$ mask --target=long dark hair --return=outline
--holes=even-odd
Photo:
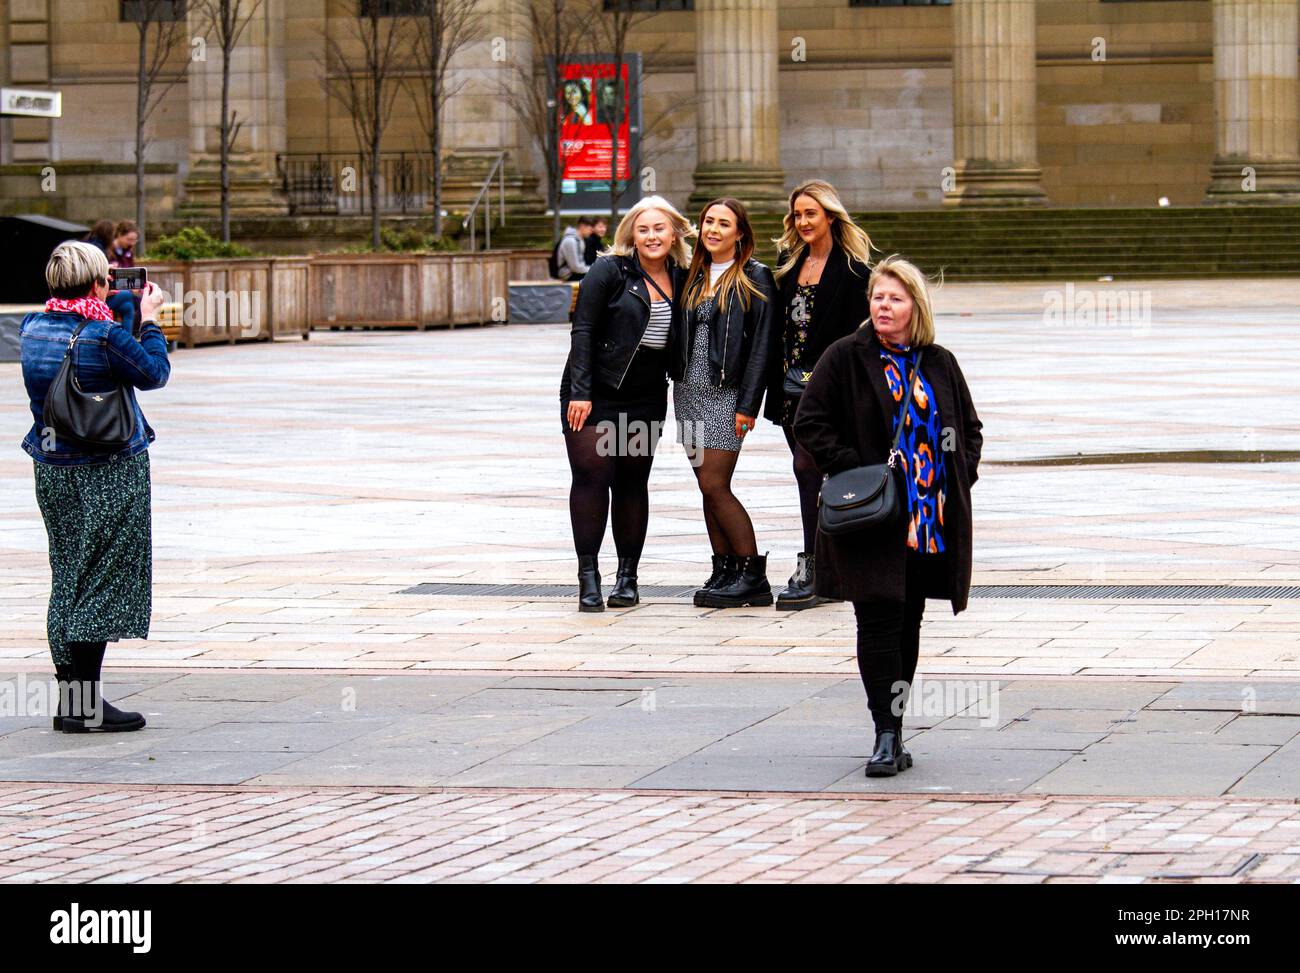
[[[745,205],[733,197],[722,197],[705,204],[700,213],[697,233],[701,239],[695,249],[688,274],[685,292],[689,306],[697,306],[702,302],[712,258],[702,240],[704,219],[713,206],[725,206],[735,215],[738,238],[734,264],[721,275],[716,292],[719,312],[725,312],[728,301],[733,298],[741,300],[743,309],[748,310],[751,296],[766,300],[762,293],[743,271],[755,248],[755,238]]]

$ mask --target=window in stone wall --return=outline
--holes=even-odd
[[[359,17],[370,17],[372,13],[372,7],[378,5],[378,16],[403,16],[424,15],[428,13],[428,0],[360,0],[359,7]]]
[[[952,4],[953,0],[849,0],[849,7],[883,7],[906,6],[947,6]]]
[[[120,7],[120,22],[139,23],[145,21],[180,21],[186,18],[186,0],[122,0]]]
[[[694,0],[604,0],[603,5],[605,11],[619,9],[637,11],[655,11],[694,10]]]

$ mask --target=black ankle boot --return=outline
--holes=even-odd
[[[779,611],[795,611],[816,606],[826,601],[815,594],[815,555],[800,551],[795,571],[790,578],[786,588],[777,598],[775,608]]]
[[[903,729],[900,721],[898,731],[899,745],[903,761],[903,765],[901,769],[907,769],[913,766],[914,762],[912,755],[903,744]]]
[[[713,572],[701,588],[697,589],[694,594],[694,605],[699,608],[704,606],[704,597],[707,593],[728,582],[735,576],[737,570],[736,565],[737,559],[732,555],[723,555],[713,554],[712,559]]]
[[[579,566],[578,576],[579,582],[579,611],[584,612],[599,612],[604,611],[605,607],[601,592],[601,580],[598,569],[598,556],[578,556]]]
[[[52,721],[53,731],[63,731],[63,718],[71,714],[69,706],[71,701],[71,695],[74,690],[75,674],[71,664],[56,664],[56,682],[57,697],[56,712],[53,717]]]
[[[866,764],[865,773],[867,777],[878,777],[893,776],[904,769],[904,760],[898,731],[891,729],[877,731],[874,751]]]
[[[639,594],[637,582],[638,558],[624,558],[620,557],[618,561],[618,567],[616,583],[608,599],[608,607],[619,608],[633,607],[639,603]]]
[[[70,643],[68,647],[72,655],[72,670],[74,677],[74,686],[69,698],[69,711],[62,718],[62,731],[66,733],[105,732],[127,732],[141,729],[146,726],[145,718],[139,713],[120,710],[102,698],[101,687],[101,672],[106,643]]]
[[[704,607],[720,608],[753,606],[760,607],[770,606],[774,603],[770,585],[766,575],[766,554],[738,558],[736,572],[730,580],[715,588],[705,592],[702,601]]]

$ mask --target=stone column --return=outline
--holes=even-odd
[[[286,150],[284,23],[284,0],[263,0],[231,54],[230,103],[240,127],[230,156],[231,216],[278,215],[287,212],[276,172],[276,155]],[[220,137],[222,57],[215,31],[206,33],[205,59],[191,63],[188,83],[191,125],[190,170],[185,182],[186,199],[179,212],[187,216],[218,216],[220,211]],[[204,36],[199,17],[191,4],[190,37]]]
[[[1300,161],[1297,126],[1298,73],[1297,68],[1298,21],[1296,0],[1214,0],[1214,93],[1216,124],[1216,149],[1206,201],[1218,203],[1300,202]]]
[[[1036,24],[1034,0],[953,0],[953,103],[954,183],[945,193],[945,202],[954,205],[1018,205],[1046,203],[1036,152]]]
[[[759,212],[780,212],[786,208],[784,177],[780,160],[778,75],[779,51],[777,0],[697,0],[695,5],[698,153],[690,204],[693,211],[717,196],[732,195]]]

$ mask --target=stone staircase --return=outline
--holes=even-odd
[[[977,280],[1135,278],[1168,277],[1300,276],[1300,207],[1282,206],[1234,207],[1193,206],[1131,209],[1076,209],[1052,208],[880,211],[855,216],[868,231],[880,255],[900,252],[932,275],[942,272],[946,279]],[[551,220],[544,216],[509,216],[506,228],[493,232],[493,246],[550,246]],[[769,241],[780,233],[780,217],[766,215],[755,217],[755,230],[761,242],[760,259],[773,260],[774,248]]]

